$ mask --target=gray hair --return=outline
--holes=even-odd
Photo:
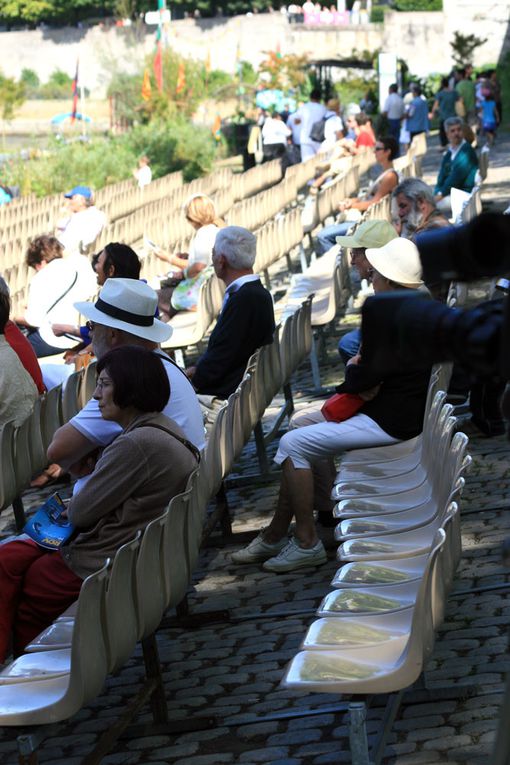
[[[237,226],[226,226],[218,231],[215,241],[214,247],[216,254],[224,256],[229,264],[234,269],[248,269],[253,267],[256,255],[256,237],[249,231],[245,228]]]
[[[423,181],[418,178],[413,177],[405,179],[394,188],[392,195],[395,199],[399,194],[403,194],[407,199],[411,200],[414,206],[421,201],[427,202],[435,207],[436,203],[432,189]]]
[[[447,118],[444,122],[444,128],[445,132],[451,127],[458,125],[463,126],[464,122],[463,119],[457,116]]]

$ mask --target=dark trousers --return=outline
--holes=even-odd
[[[29,331],[27,338],[32,346],[38,358],[64,353],[64,349],[51,346],[43,340],[38,329],[33,329]],[[69,348],[73,347],[70,340]]]

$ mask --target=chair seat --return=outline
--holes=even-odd
[[[421,584],[420,579],[408,582],[376,587],[364,587],[356,589],[337,589],[327,594],[316,611],[319,616],[332,616],[338,614],[343,616],[393,612],[412,607],[415,603],[418,590]]]
[[[417,437],[389,445],[353,450],[348,452],[342,459],[342,466],[360,462],[369,462],[373,464],[390,460],[400,459],[412,453],[417,449],[421,450],[422,434]]]
[[[427,481],[420,486],[412,490],[386,495],[378,495],[374,492],[372,496],[345,499],[336,496],[335,486],[332,493],[332,499],[340,499],[334,509],[333,514],[335,518],[344,518],[357,517],[374,513],[391,513],[416,507],[430,500],[432,493],[432,487]]]
[[[308,650],[325,650],[333,648],[352,648],[368,646],[375,646],[388,641],[398,639],[410,630],[412,618],[412,609],[406,609],[396,613],[370,616],[342,618],[338,616],[325,617],[318,619],[311,624],[302,643],[302,648]]]
[[[358,694],[394,692],[410,685],[420,676],[424,661],[417,661],[410,665],[402,661],[409,638],[405,635],[398,639],[383,643],[377,647],[377,656],[375,661],[373,646],[353,649],[349,652],[342,650],[314,650],[302,651],[294,657],[282,682],[283,687],[298,689],[304,691],[335,692]]]
[[[398,534],[390,534],[378,537],[365,537],[358,539],[347,540],[338,548],[337,557],[339,561],[377,560],[382,560],[403,557],[413,557],[428,553],[432,544],[432,538],[439,523],[435,522],[414,530]]]
[[[70,676],[63,674],[49,679],[24,682],[16,682],[2,686],[0,697],[0,716],[3,726],[37,725],[54,723],[68,718],[77,712],[81,705],[80,701],[72,703],[66,698]]]
[[[47,680],[47,679],[69,674],[71,663],[71,649],[63,649],[61,650],[49,651],[25,654],[19,657],[0,672],[0,685],[3,686],[15,683],[22,683]],[[0,696],[0,706],[3,700]],[[2,692],[1,696],[3,696],[3,687]]]
[[[335,485],[333,490],[336,496],[340,499],[347,499],[351,497],[368,496],[375,494],[383,497],[389,494],[395,494],[408,491],[420,487],[427,479],[427,471],[422,465],[418,465],[412,471],[399,475],[388,475],[372,479],[363,477],[356,481],[342,482]]]
[[[384,535],[417,528],[431,522],[437,514],[437,504],[433,500],[423,505],[411,509],[393,513],[386,513],[379,516],[375,514],[372,516],[342,520],[335,529],[334,535],[337,542],[352,538],[360,537],[367,534]]]
[[[374,586],[389,585],[421,578],[429,556],[424,554],[410,558],[397,559],[388,559],[383,562],[371,561],[360,561],[346,564],[339,568],[332,581],[330,586],[341,588],[359,587],[365,585]]]
[[[177,348],[195,344],[200,341],[203,335],[198,324],[198,316],[197,312],[191,311],[182,311],[172,318],[169,323],[173,327],[173,332],[170,338],[163,345],[164,348]]]
[[[70,618],[64,619],[60,618],[40,633],[25,649],[25,653],[32,653],[51,650],[67,649],[71,646],[74,627],[74,620]]]

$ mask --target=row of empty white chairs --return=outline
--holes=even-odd
[[[146,665],[159,665],[154,634],[166,610],[179,604],[184,598],[199,552],[204,530],[205,510],[210,499],[214,497],[274,395],[286,382],[309,351],[311,303],[309,299],[284,325],[272,345],[262,347],[251,359],[242,383],[218,414],[199,468],[190,478],[186,491],[171,501],[166,512],[148,525],[144,532],[118,551],[112,563],[85,580],[78,601],[27,647],[25,654],[7,666],[0,674],[0,723],[9,726],[39,726],[67,719],[100,693],[108,674],[119,669],[131,655],[138,641],[142,641]],[[160,669],[147,677],[145,701],[154,693],[159,695],[159,708],[165,707]],[[44,736],[40,731],[23,737],[25,749],[33,753]],[[133,712],[143,705],[141,701]]]
[[[390,446],[357,450],[347,454],[342,463],[333,496],[338,502],[333,513],[340,521],[335,530],[335,538],[342,543],[336,556],[343,564],[332,580],[333,589],[323,600],[317,612],[319,619],[310,626],[298,653],[286,671],[282,686],[299,690],[348,694],[363,700],[350,702],[350,745],[353,765],[366,765],[369,761],[366,727],[365,697],[375,694],[390,694],[385,721],[369,762],[379,763],[383,755],[386,736],[397,713],[403,691],[418,679],[433,649],[436,631],[443,618],[445,603],[461,553],[460,522],[457,501],[464,485],[463,474],[472,460],[466,454],[468,439],[463,433],[455,433],[455,419],[451,416],[452,406],[443,404],[446,394],[441,390],[448,377],[448,369],[436,370],[432,372],[422,437]]]

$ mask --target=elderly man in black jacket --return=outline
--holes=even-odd
[[[218,232],[212,252],[215,273],[227,285],[223,306],[216,325],[210,337],[207,350],[199,359],[196,366],[186,370],[198,394],[210,395],[225,399],[236,389],[242,378],[249,358],[257,348],[272,342],[275,327],[273,305],[270,293],[262,286],[259,276],[252,272],[256,254],[256,237],[246,229],[238,226],[227,226]]]

